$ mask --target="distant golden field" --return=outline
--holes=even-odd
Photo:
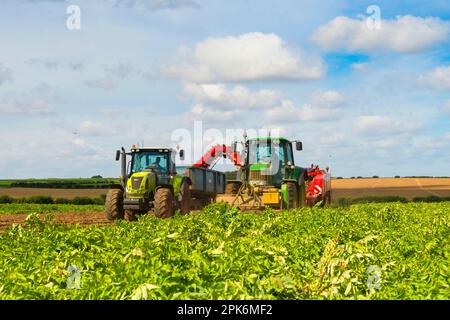
[[[367,179],[338,179],[332,181],[333,195],[335,199],[344,197],[349,198],[356,198],[370,196],[399,196],[404,197],[410,200],[415,197],[424,197],[432,195],[439,196],[450,196],[450,178],[371,178]]]

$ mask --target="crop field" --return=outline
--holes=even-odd
[[[8,227],[0,233],[0,299],[450,299],[450,202],[437,203],[400,203],[355,205],[345,208],[307,208],[278,212],[267,210],[258,214],[242,213],[221,203],[211,205],[200,212],[184,216],[177,215],[171,219],[157,219],[151,216],[143,216],[136,222],[121,221],[108,225],[78,226],[55,222],[60,213],[39,218],[36,214],[29,215],[22,224]],[[2,212],[9,210],[2,206]]]

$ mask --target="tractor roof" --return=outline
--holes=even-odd
[[[291,142],[291,141],[283,137],[260,137],[256,138],[250,138],[249,141],[262,141],[275,140],[279,140],[281,142],[283,141],[287,142]]]
[[[175,151],[171,148],[159,147],[134,147],[136,148],[131,148],[131,151],[134,152],[139,152],[152,151],[164,153]]]

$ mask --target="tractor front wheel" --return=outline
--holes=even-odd
[[[108,191],[105,202],[106,212],[107,219],[113,221],[111,220],[123,219],[124,217],[123,200],[123,191],[120,189],[112,189]]]
[[[136,221],[137,219],[136,214],[137,213],[131,210],[125,210],[124,215],[125,220],[130,221]]]
[[[155,194],[154,207],[155,216],[161,218],[168,218],[174,216],[173,194],[171,190],[167,188],[159,188],[156,192]]]
[[[295,183],[291,182],[287,182],[286,185],[286,209],[293,209],[298,207],[298,193],[297,186]]]
[[[236,194],[238,193],[240,186],[241,185],[237,182],[228,182],[225,189],[225,194],[237,195]]]

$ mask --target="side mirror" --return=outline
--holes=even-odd
[[[182,148],[179,152],[180,160],[182,160],[182,162],[185,158],[184,148],[183,150]]]
[[[116,154],[115,160],[118,161],[120,160],[120,157],[121,153],[119,149],[118,151],[117,149]]]
[[[296,141],[296,149],[297,151],[301,151],[302,149],[302,142],[300,141]]]

